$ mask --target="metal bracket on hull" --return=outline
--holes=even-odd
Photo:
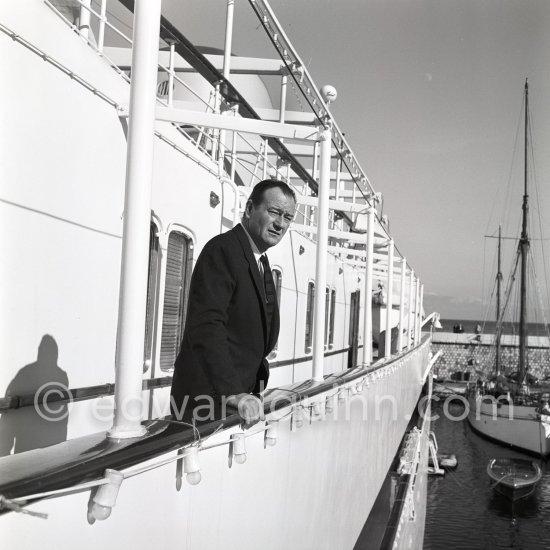
[[[438,446],[436,438],[434,433],[431,430],[429,440],[429,451],[433,466],[428,468],[428,473],[436,475],[445,475],[445,471],[439,467],[439,463],[437,454]]]

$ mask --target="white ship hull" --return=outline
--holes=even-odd
[[[17,548],[34,548],[55,536],[56,549],[73,548],[77,539],[81,549],[126,547],[145,548],[153,545],[159,548],[213,549],[222,547],[230,549],[272,549],[353,548],[385,478],[407,423],[404,411],[415,406],[417,395],[407,389],[409,377],[419,377],[423,354],[417,354],[400,369],[375,381],[362,393],[335,404],[333,411],[311,421],[307,418],[300,429],[291,431],[290,416],[280,421],[276,446],[264,448],[263,432],[247,437],[247,459],[245,464],[233,464],[229,469],[227,439],[240,429],[225,430],[210,438],[200,456],[201,483],[194,487],[184,481],[180,492],[176,490],[176,462],[125,479],[110,517],[91,526],[87,522],[89,491],[36,503],[27,509],[50,514],[47,522],[14,513],[1,519],[4,540],[17,541]],[[429,421],[422,431],[421,454],[411,468],[417,473],[408,494],[400,531],[393,548],[421,548],[408,541],[422,542],[427,480],[426,442],[429,432]],[[390,387],[403,390],[402,402],[396,410],[386,405],[379,405]],[[153,464],[154,460],[140,464],[140,469]],[[176,458],[174,452],[161,458]]]

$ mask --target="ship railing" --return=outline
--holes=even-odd
[[[418,372],[429,348],[429,342],[427,338],[421,345],[390,360],[379,361],[368,368],[359,367],[328,375],[320,383],[310,380],[267,391],[263,400],[265,419],[248,429],[243,429],[239,416],[233,413],[220,420],[206,420],[193,425],[168,417],[143,422],[146,434],[140,438],[112,440],[107,438],[104,432],[70,440],[44,448],[0,458],[0,513],[25,511],[25,507],[44,499],[90,491],[89,512],[96,503],[111,508],[115,503],[118,490],[125,479],[176,462],[176,489],[181,490],[183,474],[187,474],[187,479],[192,485],[200,481],[199,453],[223,445],[228,446],[230,468],[232,461],[243,461],[246,457],[246,438],[263,436],[265,449],[276,443],[278,426],[288,422],[293,433],[306,424],[325,420],[334,413],[335,418],[340,418],[337,408],[344,404],[347,412],[354,402],[366,397],[359,395],[367,388],[387,384],[386,379],[402,370]],[[90,521],[109,517],[106,510],[97,509],[99,516],[92,514]],[[114,498],[110,503],[101,487],[107,487]],[[417,375],[414,379],[420,393],[422,382]]]
[[[45,4],[64,20],[72,30],[78,34],[95,50],[109,61],[104,52],[105,31],[106,27],[110,30],[125,43],[132,45],[132,39],[110,22],[107,17],[107,0],[101,0],[99,13],[91,7],[91,0],[73,0],[74,4],[80,5],[80,13],[77,19],[78,23],[69,19],[68,14],[63,12],[54,0],[43,0]],[[98,37],[96,42],[95,36],[92,30],[92,15],[98,23]],[[110,64],[116,69],[115,63]]]
[[[91,0],[73,0],[73,4],[80,6],[80,12],[77,17],[70,20],[67,13],[62,11],[55,0],[44,0],[44,2],[60,16],[92,47],[101,54],[103,54],[106,28],[110,30],[117,36],[130,45],[132,45],[132,39],[123,32],[108,20],[107,13],[107,0],[94,0],[94,3],[99,4],[99,12],[93,9]],[[97,24],[97,41],[92,29],[92,20]],[[67,6],[63,5],[64,9]]]
[[[43,0],[46,5],[74,32],[82,37],[87,43],[94,50],[105,59],[121,78],[130,84],[130,79],[127,73],[121,69],[107,56],[103,50],[103,37],[101,40],[101,50],[98,42],[95,41],[94,36],[89,34],[89,22],[84,25],[85,29],[83,29],[81,24],[75,24],[72,20],[68,18],[67,14],[62,12],[56,4],[54,0]],[[132,45],[132,40],[108,22],[105,15],[98,14],[89,6],[85,4],[80,0],[75,0],[76,3],[81,5],[81,13],[80,20],[82,17],[82,13],[86,14],[88,13],[98,17],[103,20],[103,30],[106,24],[110,28],[124,41]],[[106,5],[107,0],[101,0]]]
[[[102,56],[126,81],[130,82],[129,72],[130,68],[130,56],[125,64],[107,53],[119,53],[121,48],[106,48],[104,43],[105,27],[111,30],[129,46],[127,50],[131,52],[133,40],[108,20],[107,4],[108,0],[101,0],[101,8],[100,12],[95,11],[91,6],[90,0],[74,0],[74,3],[81,6],[81,10],[78,24],[71,22],[63,12],[50,0],[43,0],[45,4],[57,14],[72,30],[80,35],[87,42],[89,46]],[[178,82],[192,94],[199,102],[203,103],[207,111],[214,111],[211,100],[206,100],[182,79],[178,77],[174,69],[175,52],[173,44],[168,43],[164,45],[169,51],[168,63],[159,62],[159,69],[169,74],[169,84],[167,88],[167,97],[165,101],[160,93],[158,100],[161,104],[172,105],[174,81]],[[96,42],[93,34],[90,16],[94,16],[98,20],[99,36]],[[160,60],[164,59],[166,52],[161,50],[159,54]],[[87,23],[82,23],[85,18]]]
[[[417,492],[417,483],[422,482],[426,483],[424,467],[429,457],[423,455],[430,452],[430,434],[429,429],[430,405],[429,400],[424,402],[425,408],[422,415],[421,428],[414,428],[407,437],[404,453],[398,472],[402,480],[398,488],[398,493],[396,497],[400,506],[399,520],[393,532],[388,548],[404,547],[408,542],[408,526],[417,520],[417,506],[423,507],[424,503],[415,499]],[[429,443],[426,445],[426,438]]]
[[[328,107],[309,74],[306,67],[289,40],[269,4],[266,0],[249,0],[250,4],[285,64],[288,70],[288,74],[293,78],[295,84],[300,90],[308,103],[319,119],[330,118],[332,122],[334,142],[340,152],[345,153],[342,157],[343,163],[347,165],[350,173],[354,175],[354,181],[365,196],[374,194],[374,190],[352,151],[329,111]]]
[[[50,0],[44,0],[45,4],[49,6],[71,29],[82,37],[88,44],[94,50],[105,59],[116,72],[126,81],[130,82],[129,72],[131,64],[131,48],[133,44],[132,39],[108,19],[107,0],[101,0],[99,12],[92,8],[90,0],[74,0],[75,4],[80,5],[80,13],[78,25],[73,22]],[[227,103],[219,94],[211,94],[210,99],[206,100],[186,82],[178,76],[174,68],[175,56],[174,43],[167,42],[159,52],[159,71],[168,73],[168,81],[166,98],[159,92],[158,100],[160,104],[172,105],[174,87],[176,82],[185,88],[199,102],[203,104],[207,112],[214,112],[216,101],[223,105]],[[214,137],[202,128],[196,127],[198,134],[195,142],[198,148],[209,155],[216,149]],[[128,45],[128,48],[114,48],[105,46],[105,32],[106,28]],[[210,147],[202,146],[199,141],[203,136],[211,143]],[[125,50],[129,53],[126,59],[118,59],[118,54]],[[92,27],[97,27],[98,40],[96,41]],[[180,129],[188,139],[193,139],[184,129]],[[162,89],[163,82],[159,82],[159,89]],[[119,24],[123,23],[113,15]],[[93,20],[96,24],[92,25]]]
[[[76,25],[60,12],[50,0],[45,0],[46,4],[56,11],[74,31],[78,33],[124,78],[129,81],[130,56],[122,60],[118,58],[116,49],[105,47],[105,29],[107,28],[131,47],[132,39],[109,20],[109,13],[107,9],[107,0],[101,0],[98,12],[92,6],[90,0],[74,0],[81,6],[80,23]],[[231,104],[219,90],[219,85],[215,85],[207,101],[183,79],[177,75],[176,61],[177,57],[174,41],[164,40],[164,48],[169,51],[159,51],[159,73],[165,72],[168,76],[167,85],[163,86],[161,81],[159,87],[167,92],[159,97],[159,103],[166,105],[173,105],[173,92],[175,83],[180,84],[205,106],[206,112],[220,112],[231,109]],[[224,157],[228,147],[226,143],[220,143],[220,131],[206,129],[202,127],[195,127],[195,143],[214,160],[218,160],[220,156]],[[264,161],[264,168],[262,172],[262,179],[268,174],[278,176],[290,181],[293,162],[280,158],[274,150],[277,161],[273,163]],[[264,151],[256,149],[256,159],[268,158],[264,145]],[[361,199],[361,193],[356,197],[356,187],[352,186],[353,199]],[[243,134],[234,133],[233,144],[237,139],[244,139]],[[313,149],[311,156],[315,165],[318,151]],[[229,155],[233,168],[235,164],[235,155],[233,151]],[[97,28],[98,40],[94,39],[92,27]],[[308,85],[305,92],[319,94]],[[350,169],[348,177],[355,182],[356,177]],[[180,130],[189,138],[193,136],[183,128]],[[294,173],[294,177],[303,178],[303,173]],[[348,158],[352,157],[348,147],[345,152]],[[206,139],[206,145],[201,146],[201,139]],[[281,166],[286,168],[286,175],[280,170]],[[120,24],[125,25],[119,18],[113,16]],[[96,21],[95,25],[90,24],[93,17]],[[344,180],[346,175],[343,173],[339,179]],[[309,75],[305,74],[306,82],[309,82]],[[255,174],[248,169],[249,176]],[[254,184],[254,176],[249,184]],[[315,175],[315,167],[311,171]],[[337,188],[334,195],[338,195]],[[122,5],[128,5],[122,1]]]
[[[59,389],[44,396],[39,393],[15,394],[0,398],[0,414],[10,411],[34,406],[38,402],[43,403],[47,406],[56,405],[64,405],[101,398],[115,395],[115,383],[106,383],[104,384],[74,388]],[[172,376],[160,376],[162,377],[143,379],[142,386],[142,391],[151,391],[171,387]],[[301,355],[275,361],[274,357],[270,358],[270,368],[274,369],[291,365],[295,365],[311,361],[311,355]],[[356,365],[355,368],[359,367],[373,369],[380,367],[396,357],[385,357],[376,360],[370,365]],[[351,346],[335,349],[333,345],[329,345],[329,349],[325,353],[326,357],[350,352]],[[407,350],[401,350],[400,354]]]
[[[212,164],[208,169],[213,172],[217,166],[219,179],[226,178],[225,165],[226,151],[231,165],[229,177],[235,185],[237,158],[241,159],[239,167],[243,167],[246,156],[238,157],[237,141],[245,143],[242,134],[251,133],[257,135],[258,148],[250,147],[256,173],[258,163],[263,162],[265,172],[268,161],[267,145],[276,154],[275,173],[279,174],[279,168],[286,169],[286,176],[289,181],[293,175],[304,183],[301,195],[311,198],[311,202],[302,206],[301,216],[304,223],[295,225],[295,230],[319,240],[328,254],[337,252],[326,249],[325,230],[333,225],[337,215],[346,220],[345,230],[332,230],[333,246],[354,244],[354,248],[363,247],[366,253],[364,266],[359,259],[353,266],[365,270],[365,296],[372,295],[372,275],[385,278],[388,292],[387,312],[392,312],[394,276],[398,274],[394,253],[399,254],[384,223],[378,217],[374,206],[380,199],[370,188],[367,195],[360,189],[360,196],[356,195],[358,169],[353,167],[353,155],[338,137],[337,127],[328,112],[315,110],[316,101],[311,102],[314,113],[323,116],[319,127],[302,126],[264,121],[227,78],[225,62],[223,74],[174,27],[162,18],[160,38],[169,50],[168,64],[163,63],[159,70],[169,70],[169,87],[166,101],[156,98],[160,106],[157,110],[157,119],[172,124],[189,138],[192,134],[187,128],[195,128],[199,135],[207,136]],[[211,90],[205,113],[194,110],[183,112],[169,106],[175,102],[170,94],[175,74],[176,54],[182,59],[211,86]],[[415,333],[417,343],[420,333],[420,315],[424,289],[414,277],[411,269],[409,273],[409,304],[415,303],[415,308],[409,307],[408,316],[400,307],[400,327],[408,320],[408,334]],[[298,135],[309,141],[311,169],[306,169],[291,151],[293,139]],[[352,183],[350,204],[339,190],[339,182],[346,177],[339,172],[343,164]],[[331,184],[333,177],[330,169],[335,149],[338,162],[335,177],[334,197],[338,208],[330,208]],[[374,243],[376,233],[387,241],[386,254],[375,258]],[[406,259],[401,257],[401,301],[402,305],[407,275]],[[130,50],[121,53],[128,58],[117,61],[118,70],[130,68]],[[325,267],[320,266],[315,274],[320,287],[324,286]],[[391,314],[386,316],[386,335],[391,333]],[[320,196],[328,193],[328,208],[321,206]],[[325,179],[322,192],[319,182],[323,162]],[[121,4],[132,11],[132,0],[121,0]],[[228,111],[227,106],[231,108],[234,117],[222,116],[221,111]],[[282,59],[287,64],[291,50],[286,50],[286,59],[283,51]],[[360,227],[361,217],[369,219],[365,228]],[[370,315],[367,299],[365,310],[365,321]],[[311,91],[312,81],[304,92],[318,94]],[[352,170],[346,165],[345,158],[352,163]],[[388,337],[385,354],[390,354]],[[381,262],[386,264],[385,269],[378,269]],[[306,71],[304,75],[306,83],[310,82]],[[322,317],[320,304],[316,314]],[[291,52],[297,64],[299,59]],[[324,259],[324,252],[317,256]],[[162,132],[156,134],[163,139]]]
[[[220,177],[224,177],[224,161],[228,156],[230,167],[229,177],[234,181],[238,163],[240,175],[240,182],[244,182],[244,174],[248,174],[250,186],[269,175],[281,178],[290,183],[298,177],[303,186],[293,185],[296,192],[311,197],[316,191],[310,184],[318,181],[318,143],[313,145],[309,158],[313,164],[308,179],[304,180],[304,169],[296,171],[296,159],[282,158],[275,149],[275,162],[270,161],[268,151],[269,139],[261,139],[258,147],[241,132],[233,132],[223,141],[224,131],[197,126],[174,124],[186,139],[193,140],[197,148],[217,162]],[[81,8],[80,23],[77,27],[59,12],[50,0],[44,1],[53,9],[101,55],[128,81],[131,62],[130,51],[105,47],[105,28],[109,30],[131,47],[133,40],[108,19],[107,0],[101,0],[98,12],[91,5],[90,0],[76,0]],[[206,112],[216,113],[231,110],[231,103],[224,96],[220,89],[220,83],[223,78],[214,83],[209,98],[205,99],[177,74],[183,59],[177,54],[174,37],[170,37],[174,29],[161,39],[164,45],[159,54],[159,74],[166,73],[169,80],[159,82],[159,104],[169,106],[174,105],[173,92],[176,82],[187,90],[205,107]],[[351,194],[352,203],[360,205],[365,209],[368,205],[370,197],[379,201],[380,197],[369,188],[368,193],[357,188],[357,167],[350,149],[340,137],[335,122],[331,119],[334,153],[338,160],[334,183],[333,198],[345,199],[346,194]],[[312,110],[320,121],[330,115],[322,106],[322,101],[306,71],[300,70],[300,81],[293,84],[303,93],[316,96],[307,103],[318,108]],[[305,225],[313,226],[315,221],[314,206],[306,205],[299,213]],[[332,210],[330,218],[330,227],[345,230],[343,217]],[[282,57],[280,74],[286,78],[287,72],[283,63],[289,64],[289,55],[298,60],[294,50],[289,49]],[[351,191],[339,190],[340,185],[347,180],[353,182]],[[95,41],[90,20],[93,16],[99,40]],[[245,144],[249,151],[237,151],[236,142]],[[119,24],[126,24],[114,15]],[[128,1],[120,3],[128,8]],[[262,165],[261,176],[257,171]],[[353,224],[349,219],[348,228]],[[309,238],[312,233],[304,233]],[[234,117],[239,115],[233,110]],[[351,163],[348,168],[346,159]],[[270,9],[264,4],[263,9]]]

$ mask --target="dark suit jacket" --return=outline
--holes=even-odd
[[[273,348],[277,340],[279,331],[279,311],[276,305],[272,318],[270,334],[267,334],[267,318],[264,285],[247,236],[240,224],[233,229],[210,240],[203,249],[196,264],[191,281],[185,329],[180,351],[176,360],[172,384],[172,402],[180,409],[186,395],[190,398],[186,410],[194,406],[194,399],[201,395],[210,395],[219,403],[222,396],[257,391],[266,386],[269,375],[269,366],[265,358]],[[206,405],[205,401],[198,400],[195,404]]]

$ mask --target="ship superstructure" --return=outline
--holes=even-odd
[[[0,7],[0,37],[10,85],[3,89],[2,236],[7,259],[2,288],[4,334],[0,434],[0,494],[6,537],[27,549],[56,536],[56,547],[119,545],[198,548],[352,548],[358,537],[378,533],[380,543],[402,548],[422,540],[429,424],[424,412],[429,391],[429,339],[421,339],[423,286],[375,211],[380,200],[329,110],[336,91],[329,85],[319,91],[266,1],[250,1],[250,8],[272,45],[275,58],[231,56],[234,1],[219,4],[226,13],[225,46],[220,52],[193,44],[161,13],[159,0],[110,2],[21,0]],[[168,417],[171,373],[185,322],[186,294],[194,261],[209,238],[237,224],[252,185],[268,176],[287,180],[299,196],[299,214],[284,241],[270,253],[283,322],[277,347],[270,357],[271,383],[265,397],[266,421],[243,431],[237,417],[192,428]],[[392,477],[400,481],[386,506],[394,519],[387,529],[363,526]],[[47,523],[27,516],[45,511],[49,516]]]

